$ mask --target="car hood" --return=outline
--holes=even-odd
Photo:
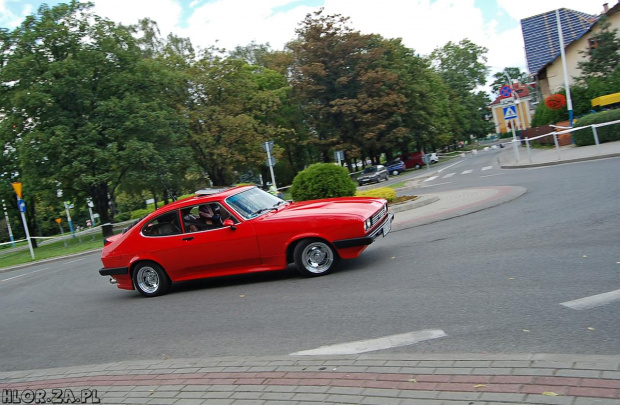
[[[282,218],[287,217],[314,216],[332,216],[336,215],[360,217],[364,219],[372,215],[383,207],[386,203],[384,199],[361,197],[351,197],[347,198],[327,199],[298,202],[289,204],[273,212],[273,218],[278,217]]]

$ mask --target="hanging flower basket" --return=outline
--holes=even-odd
[[[553,110],[558,110],[566,106],[566,99],[564,95],[559,93],[557,94],[553,94],[549,96],[545,99],[545,105],[549,108]]]

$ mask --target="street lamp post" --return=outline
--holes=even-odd
[[[15,246],[14,237],[12,233],[12,229],[10,223],[10,221],[4,199],[2,199],[2,204],[4,212],[5,218],[6,223],[7,225],[9,236],[11,242],[11,246],[14,247]]]

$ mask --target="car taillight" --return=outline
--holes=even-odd
[[[107,246],[108,245],[112,243],[106,238],[104,238],[103,242],[103,246]]]

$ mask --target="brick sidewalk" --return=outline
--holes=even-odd
[[[45,390],[49,396],[53,389],[72,389],[78,397],[80,389],[95,390],[102,404],[230,404],[235,405],[248,404],[414,404],[418,405],[499,404],[619,405],[620,401],[620,356],[522,355],[410,355],[396,355],[323,356],[319,357],[290,356],[263,358],[233,358],[121,362],[107,364],[0,373],[0,389],[5,390]]]

